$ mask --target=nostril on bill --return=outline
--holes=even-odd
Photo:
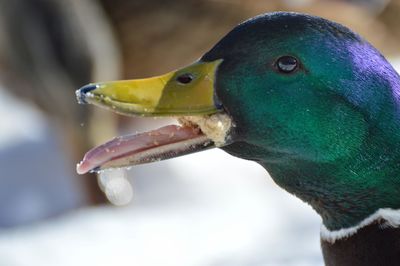
[[[87,104],[88,102],[86,100],[87,93],[96,89],[98,86],[94,84],[89,84],[82,87],[78,90],[76,92],[76,96],[79,104]]]

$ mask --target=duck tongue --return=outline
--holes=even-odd
[[[78,174],[84,174],[91,171],[99,171],[110,168],[117,168],[140,164],[167,159],[203,150],[214,147],[213,142],[201,132],[199,128],[187,126],[170,125],[152,131],[136,134],[117,137],[106,143],[92,149],[86,153],[83,159],[77,166],[77,170]]]

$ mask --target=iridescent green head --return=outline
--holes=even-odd
[[[332,230],[353,225],[380,208],[400,208],[400,179],[397,172],[400,157],[398,145],[400,139],[399,112],[399,77],[387,61],[371,45],[343,26],[320,18],[299,14],[279,12],[260,16],[245,22],[237,27],[225,37],[210,51],[203,56],[203,61],[223,60],[217,71],[216,90],[218,98],[237,126],[231,131],[233,143],[223,149],[236,156],[259,162],[268,170],[277,184],[311,204],[322,217],[326,226]]]

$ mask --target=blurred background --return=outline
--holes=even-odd
[[[254,163],[234,158],[218,149],[162,162],[96,175],[76,176],[75,167],[88,149],[117,135],[154,128],[171,121],[163,119],[123,118],[91,106],[79,106],[76,102],[74,91],[88,82],[144,77],[164,73],[195,61],[238,23],[260,13],[282,10],[303,12],[321,16],[341,23],[358,32],[378,48],[396,66],[400,66],[400,0],[344,0],[340,1],[294,0],[132,0],[0,0],[0,266],[107,265],[208,265],[212,266],[259,265],[323,265],[319,244],[320,218],[306,205],[276,186],[263,168]]]

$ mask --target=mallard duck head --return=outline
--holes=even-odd
[[[400,153],[396,146],[400,140],[399,96],[400,84],[398,75],[379,52],[359,36],[341,25],[321,18],[297,13],[277,12],[255,17],[237,26],[195,63],[185,68],[154,78],[139,80],[110,82],[91,84],[77,91],[77,95],[81,102],[93,103],[123,114],[150,116],[180,116],[181,126],[171,126],[129,137],[117,138],[89,152],[77,169],[81,173],[92,170],[125,166],[172,157],[216,146],[235,156],[256,161],[265,167],[277,184],[309,203],[321,216],[326,227],[333,230],[354,225],[380,208],[400,208],[400,187],[394,177],[399,163]]]

